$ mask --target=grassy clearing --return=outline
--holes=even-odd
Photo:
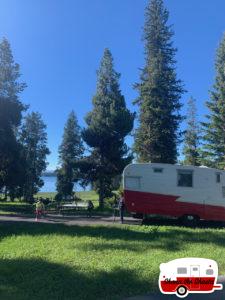
[[[82,192],[76,192],[76,196],[80,198],[84,201],[91,200],[96,208],[98,207],[98,196],[96,192],[94,191],[84,191]],[[46,193],[42,192],[44,193],[39,193],[34,197],[38,197],[54,199],[56,193],[52,192],[53,193]],[[107,209],[107,204],[106,207]]]
[[[85,201],[87,200],[91,200],[95,202],[99,201],[98,200],[98,196],[96,192],[94,191],[84,191],[82,192],[76,192],[76,195],[80,198]],[[35,197],[40,197],[53,199],[55,197],[56,193],[54,192],[42,192],[38,193]]]
[[[20,223],[0,223],[0,298],[16,300],[55,299],[84,299],[120,299],[127,296],[135,295],[157,290],[157,284],[159,272],[159,264],[177,258],[188,256],[211,258],[218,261],[220,274],[225,274],[225,229],[193,229],[171,226],[162,226],[158,228],[154,226],[120,226],[108,227],[98,226],[70,227],[65,225]]]
[[[34,205],[29,204],[27,203],[15,201],[13,202],[6,201],[8,202],[0,201],[0,214],[13,214],[11,215],[20,214],[29,214],[29,215],[34,213]],[[91,200],[93,203],[95,208],[93,212],[93,214],[112,214],[112,209],[109,204],[110,203],[106,203],[106,206],[103,212],[99,212],[98,205],[98,195],[93,191],[86,191],[82,192],[77,192],[76,195],[84,201]],[[39,197],[45,198],[54,199],[55,193],[39,193],[34,197],[37,198],[41,198]],[[86,214],[86,212],[85,211],[81,211],[77,212],[76,210],[75,214]]]

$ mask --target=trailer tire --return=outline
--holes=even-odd
[[[141,213],[134,213],[136,214],[132,214],[132,217],[136,219],[143,219],[143,214]]]
[[[147,216],[148,215],[143,214],[142,216],[142,220],[141,225],[143,225],[147,224],[147,219],[148,221]]]
[[[188,292],[186,287],[182,285],[178,287],[176,291],[177,292],[177,296],[181,298],[183,298],[187,296]]]
[[[194,215],[186,215],[182,216],[181,220],[183,225],[189,227],[196,227],[198,225],[200,218],[198,216]]]

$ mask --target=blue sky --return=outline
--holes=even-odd
[[[21,0],[0,0],[0,37],[6,36],[11,44],[15,60],[21,65],[22,79],[29,85],[22,95],[22,101],[30,104],[30,110],[39,111],[48,127],[48,142],[51,152],[48,169],[54,169],[57,164],[57,152],[61,139],[65,122],[69,113],[73,109],[76,113],[81,126],[85,125],[83,118],[92,107],[91,100],[95,92],[96,80],[96,72],[105,47],[110,48],[114,57],[116,70],[121,73],[121,89],[126,99],[128,107],[133,111],[137,109],[132,105],[132,101],[136,96],[136,91],[133,90],[132,85],[139,80],[140,69],[144,62],[142,35],[142,29],[144,22],[144,9],[148,1],[143,0]],[[181,100],[185,104],[190,94],[197,99],[199,118],[203,117],[206,112],[204,103],[208,98],[208,92],[213,83],[214,75],[214,63],[215,53],[225,29],[225,0],[165,0],[165,5],[171,14],[169,23],[174,25],[174,44],[178,48],[177,59],[177,70],[179,78],[183,80],[187,91]],[[183,110],[185,114],[185,105]]]

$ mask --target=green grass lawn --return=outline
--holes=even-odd
[[[218,261],[220,274],[225,274],[225,229],[193,229],[171,226],[162,226],[158,228],[153,226],[116,226],[112,227],[94,226],[70,226],[55,224],[0,222],[0,299],[9,300],[60,299],[64,300],[80,299],[84,300],[99,299],[120,299],[128,296],[142,294],[151,291],[156,291],[158,286],[159,264],[177,258],[192,256],[210,258]]]
[[[76,192],[76,196],[77,196],[83,200],[92,200],[94,202],[98,202],[98,196],[96,192],[94,191],[84,191],[82,192]],[[54,192],[40,192],[34,197],[40,197],[53,199],[55,197],[56,193]]]

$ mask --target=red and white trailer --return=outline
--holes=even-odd
[[[188,221],[201,219],[206,220],[225,221],[225,171],[205,167],[185,166],[168,164],[150,163],[135,163],[127,166],[124,170],[123,175],[124,197],[127,210],[134,214],[171,216],[179,218],[182,217]]]
[[[182,258],[173,260],[167,263],[163,263],[160,265],[159,286],[160,291],[165,294],[175,294],[179,297],[182,298],[186,297],[190,293],[211,293],[216,290],[220,290],[223,288],[222,284],[217,284],[218,274],[218,267],[217,263],[213,260],[201,258]]]

